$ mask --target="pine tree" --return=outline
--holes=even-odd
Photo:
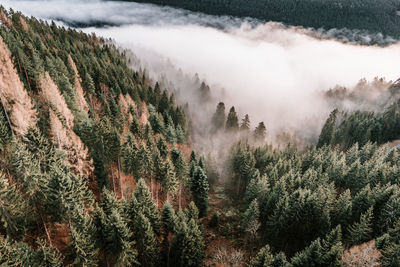
[[[0,235],[0,266],[30,266],[57,267],[61,267],[63,258],[58,250],[48,245],[45,241],[38,239],[36,241],[36,251],[31,248],[24,242],[11,243],[10,241],[5,239]]]
[[[168,148],[163,138],[164,137],[160,137],[157,142],[157,147],[159,151],[162,158],[165,159],[167,157],[168,153]]]
[[[10,127],[6,121],[2,112],[1,110],[0,115],[0,151],[1,153],[4,149],[7,143],[10,141],[11,137],[11,132],[9,127]]]
[[[165,137],[167,142],[171,144],[175,144],[177,142],[177,138],[175,129],[173,125],[168,125],[166,128],[165,133]]]
[[[264,142],[267,135],[266,126],[265,128],[264,122],[260,122],[256,128],[255,128],[254,132],[254,136],[255,140],[259,141],[260,142]]]
[[[139,148],[135,158],[135,172],[136,179],[145,178],[150,177],[148,176],[152,175],[153,169],[153,165],[152,158],[150,153],[145,145],[141,145]]]
[[[145,181],[142,179],[140,179],[137,184],[136,191],[135,189],[134,196],[137,201],[138,205],[137,209],[143,213],[150,221],[153,229],[156,232],[160,231],[159,230],[159,213],[157,208],[154,204],[153,200],[152,200],[150,192],[147,187]]]
[[[319,238],[315,240],[307,247],[303,250],[296,253],[294,257],[291,260],[292,266],[296,267],[317,266],[338,266],[336,267],[342,266],[342,262],[341,262],[343,251],[341,240],[341,233],[340,226],[334,229],[322,240]]]
[[[173,165],[169,159],[167,159],[164,163],[161,172],[161,183],[163,187],[167,192],[167,201],[168,201],[170,193],[174,193],[176,191],[178,184],[176,177],[176,174],[175,174]]]
[[[137,243],[138,252],[138,256],[139,262],[144,266],[148,266],[150,267],[154,266],[158,266],[159,257],[158,244],[152,227],[150,222],[143,213],[139,212],[135,224],[135,239]]]
[[[231,131],[237,131],[239,128],[238,117],[234,107],[232,106],[228,114],[226,124],[226,130]]]
[[[351,196],[350,190],[345,190],[347,191],[343,192],[335,202],[331,211],[331,215],[332,225],[335,226],[340,225],[345,229],[346,229],[348,225],[351,218],[352,211],[352,207]]]
[[[329,117],[325,123],[321,131],[317,145],[318,149],[319,148],[325,145],[329,145],[332,144],[335,130],[335,125],[336,123],[338,110],[336,109],[330,113]]]
[[[219,102],[217,106],[216,111],[213,116],[212,119],[212,133],[214,133],[223,128],[224,127],[226,118],[225,117],[225,106],[223,102]]]
[[[14,185],[9,185],[8,180],[2,172],[0,172],[0,232],[5,233],[7,237],[18,240],[25,234],[26,218],[28,210],[28,206],[26,202],[23,198],[21,194],[17,191]]]
[[[176,224],[176,217],[175,212],[173,208],[169,202],[165,202],[162,211],[162,220],[161,218],[162,224],[163,234],[162,249],[163,259],[166,264],[164,264],[168,267],[170,266],[171,249],[173,244],[173,234],[176,227],[175,222]]]
[[[269,245],[267,245],[260,249],[255,258],[251,261],[250,266],[253,267],[287,267],[291,266],[287,260],[285,255],[282,253],[275,255],[270,251],[270,249]]]
[[[136,155],[138,150],[135,139],[132,135],[128,135],[127,140],[123,145],[121,154],[123,161],[123,168],[126,173],[130,174],[134,174],[136,169]]]
[[[132,121],[130,127],[130,132],[136,136],[140,138],[144,137],[143,136],[143,131],[142,127],[139,122],[139,119],[136,112],[134,110],[132,106],[129,106],[129,111],[132,116]]]
[[[105,225],[102,229],[103,231],[102,235],[104,236],[105,242],[105,251],[107,254],[107,262],[114,262],[118,266],[132,266],[137,264],[137,253],[132,247],[133,243],[131,241],[131,234],[127,225],[123,217],[122,217],[117,209],[113,209],[110,215],[106,217]]]
[[[393,227],[389,229],[387,233],[380,237],[376,239],[376,247],[380,250],[382,255],[380,261],[383,267],[394,267],[400,265],[400,221],[398,221]]]
[[[199,210],[199,214],[201,218],[207,215],[208,200],[209,186],[206,174],[204,172],[200,167],[196,167],[194,171],[193,176],[191,179],[191,190],[194,201]]]
[[[151,125],[152,130],[156,133],[158,133],[163,134],[165,131],[165,127],[164,122],[162,116],[154,111],[151,111],[150,106],[149,107],[149,111],[150,115],[149,117],[149,121]]]
[[[204,244],[202,232],[200,230],[198,224],[192,219],[188,222],[187,226],[184,230],[184,238],[182,244],[182,249],[180,257],[180,266],[197,267],[202,266],[204,257]]]
[[[82,266],[93,266],[93,267],[98,265],[98,250],[96,247],[96,230],[92,220],[91,216],[87,213],[80,207],[75,207],[72,213],[71,218],[72,223],[70,227],[71,237],[71,250],[70,254],[74,259],[74,264]]]
[[[174,166],[174,170],[177,178],[179,182],[179,207],[181,207],[182,189],[183,185],[188,181],[186,181],[187,177],[187,167],[183,154],[180,150],[174,149],[171,152],[171,156],[172,162]]]
[[[165,202],[162,209],[162,217],[161,219],[163,231],[164,231],[164,235],[169,235],[167,234],[174,231],[176,217],[175,219],[175,212],[172,206],[169,202]]]
[[[180,144],[185,144],[186,140],[186,136],[184,131],[181,126],[181,125],[177,124],[179,125],[176,128],[176,133],[177,143]]]
[[[199,211],[194,202],[192,201],[191,201],[184,211],[184,213],[188,222],[189,221],[192,219],[196,222],[199,223]]]
[[[256,197],[251,203],[248,208],[243,215],[242,222],[242,228],[243,230],[247,230],[248,228],[254,224],[259,222],[260,214],[258,202]]]
[[[366,212],[360,215],[360,221],[355,223],[349,227],[347,236],[347,240],[350,245],[356,245],[369,240],[372,236],[373,231],[372,227],[373,213],[373,207],[372,207]]]
[[[244,118],[243,120],[242,118],[242,122],[240,126],[240,130],[246,133],[248,133],[250,130],[250,121],[249,116],[247,113]]]

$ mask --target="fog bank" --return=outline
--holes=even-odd
[[[84,32],[94,32],[99,35],[112,38],[122,47],[133,51],[154,77],[158,77],[164,73],[170,74],[168,77],[176,89],[180,89],[183,101],[193,102],[193,106],[197,108],[192,92],[195,85],[182,80],[182,75],[171,75],[180,68],[189,78],[196,73],[211,86],[214,97],[212,107],[205,107],[197,110],[199,118],[210,119],[211,111],[219,101],[225,102],[227,109],[234,104],[241,118],[248,112],[253,125],[264,120],[270,133],[276,133],[284,128],[303,133],[306,136],[316,136],[330,109],[318,93],[338,85],[353,87],[362,77],[371,80],[375,77],[384,77],[388,80],[397,80],[400,76],[397,65],[400,60],[400,44],[394,44],[386,47],[366,46],[347,44],[321,36],[321,31],[312,32],[308,29],[288,27],[273,22],[261,23],[255,20],[212,16],[166,7],[160,7],[152,5],[122,2],[86,1],[14,1],[6,0],[1,3],[7,8],[11,7],[26,14],[46,19],[56,19],[68,24],[83,27]],[[98,25],[98,27],[84,27],[88,25]]]

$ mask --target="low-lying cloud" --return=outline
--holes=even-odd
[[[87,1],[11,1],[7,0],[2,3],[6,8],[11,7],[24,13],[46,19],[57,19],[73,25],[89,25],[95,23],[115,26],[83,28],[87,32],[95,32],[99,35],[112,38],[124,48],[132,49],[142,63],[148,66],[154,77],[170,72],[172,65],[191,75],[197,74],[214,88],[215,104],[219,101],[224,101],[228,109],[233,104],[242,118],[248,112],[253,125],[264,120],[271,134],[283,129],[291,129],[312,135],[317,134],[330,109],[320,95],[320,91],[325,91],[339,84],[351,88],[363,77],[370,81],[375,77],[384,77],[388,80],[397,80],[400,76],[400,72],[397,67],[400,61],[400,43],[384,47],[347,44],[334,40],[321,38],[320,34],[311,34],[310,30],[287,27],[277,23],[260,23],[252,19],[243,20],[235,18],[210,16],[172,8],[143,4],[121,2]],[[184,86],[178,74],[167,77],[178,87]],[[194,111],[207,118],[211,117],[210,111],[200,109]],[[188,94],[184,100],[190,102],[192,95]],[[186,88],[180,88],[183,93]]]

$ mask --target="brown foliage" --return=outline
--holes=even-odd
[[[146,103],[144,102],[142,102],[141,109],[140,111],[141,115],[139,119],[139,121],[142,125],[146,125],[148,122],[149,115]]]
[[[86,178],[89,178],[94,169],[92,160],[89,157],[88,149],[84,145],[80,138],[76,135],[72,128],[69,129],[63,126],[61,122],[58,117],[52,109],[50,109],[50,129],[52,138],[54,143],[58,145],[58,148],[62,150],[66,153],[67,157],[68,164],[72,166],[74,170],[74,172]]]
[[[343,261],[345,266],[356,267],[363,266],[374,267],[381,266],[379,262],[379,258],[381,257],[381,253],[376,249],[375,244],[375,239],[370,241],[353,247],[345,251],[343,257]]]
[[[87,113],[89,109],[82,86],[81,85],[81,79],[75,63],[70,55],[68,55],[68,59],[75,73],[75,78],[74,87],[75,87],[77,103],[79,110]]]
[[[40,73],[39,82],[39,86],[41,89],[41,95],[50,107],[60,116],[63,123],[67,128],[72,129],[74,117],[67,105],[64,97],[59,90],[57,86],[52,79],[47,71],[44,75]]]
[[[20,23],[22,27],[25,31],[28,31],[29,27],[28,29],[28,25],[24,18],[21,16],[20,17]]]
[[[86,178],[90,176],[93,170],[93,164],[89,157],[88,149],[84,145],[80,138],[75,133],[73,130],[74,122],[74,117],[67,105],[57,86],[51,78],[49,74],[46,71],[45,75],[40,75],[39,82],[41,90],[41,95],[49,107],[50,115],[50,129],[53,140],[58,146],[62,150],[66,153],[68,162],[74,169],[76,173],[81,175]]]
[[[6,26],[11,27],[13,26],[11,25],[13,25],[11,20],[1,9],[0,11],[0,21],[6,25]]]
[[[17,134],[24,135],[30,127],[34,127],[37,121],[37,113],[33,105],[30,97],[25,89],[23,84],[20,80],[11,58],[11,53],[1,37],[0,38],[0,98],[6,109],[11,114],[10,119],[13,125],[13,129]]]

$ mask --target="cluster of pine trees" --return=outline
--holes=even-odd
[[[381,33],[395,37],[400,37],[400,32],[398,28],[400,20],[396,12],[400,9],[400,2],[397,0],[387,0],[377,2],[373,0],[337,0],[333,1],[317,0],[270,0],[266,1],[252,0],[231,0],[227,1],[215,0],[138,0],[134,2],[161,4],[159,5],[168,5],[214,15],[228,15],[242,17],[250,17],[268,21],[278,21],[293,25],[316,28],[333,29],[342,28],[366,30],[372,32]]]
[[[233,185],[237,188],[237,198],[243,200],[246,204],[242,214],[242,231],[249,233],[258,246],[268,245],[262,248],[252,263],[252,266],[341,266],[344,249],[377,238],[381,240],[378,247],[383,249],[382,262],[386,266],[396,266],[400,264],[395,250],[398,246],[400,240],[394,233],[398,231],[400,194],[400,170],[398,164],[400,151],[370,143],[360,147],[357,142],[344,153],[337,147],[324,146],[320,148],[311,148],[305,152],[299,152],[293,147],[289,146],[283,150],[274,149],[270,146],[254,148],[240,142],[232,150],[229,162]]]
[[[183,108],[176,105],[173,95],[142,73],[128,69],[129,59],[107,40],[30,18],[0,8],[0,171],[0,265],[9,266],[157,266],[203,266],[206,252],[204,236],[210,189],[210,174],[217,176],[211,161],[189,149],[189,123]],[[344,249],[376,239],[376,248],[380,250],[382,266],[400,266],[400,229],[400,150],[378,145],[397,138],[400,127],[399,105],[397,101],[380,112],[332,112],[322,129],[318,144],[300,152],[293,146],[277,149],[265,144],[267,131],[263,121],[251,132],[249,115],[245,115],[241,122],[233,106],[226,115],[224,103],[220,101],[210,123],[210,135],[245,136],[232,146],[223,175],[227,177],[232,186],[235,203],[243,206],[239,231],[248,237],[248,242],[259,251],[251,260],[250,266],[342,266]],[[206,96],[209,89],[203,82],[200,88],[200,96]],[[218,225],[218,216],[214,214],[208,225]]]
[[[0,120],[0,266],[61,266],[69,264],[76,266],[201,266],[204,258],[203,230],[199,219],[207,214],[209,186],[203,158],[190,151],[187,143],[188,125],[184,110],[175,104],[174,96],[150,81],[144,74],[132,71],[124,54],[106,40],[24,16],[13,11],[8,12],[0,6],[0,46],[2,57],[0,79],[7,88],[0,88],[1,111]],[[20,105],[22,95],[30,105]],[[32,119],[21,117],[21,114],[30,114]]]
[[[211,134],[214,134],[218,132],[239,133],[245,137],[250,137],[254,140],[262,143],[266,140],[267,132],[264,122],[260,122],[256,128],[254,129],[253,133],[250,133],[250,119],[248,114],[245,115],[240,124],[239,123],[239,118],[234,106],[232,106],[226,116],[225,105],[222,101],[217,105],[216,110],[211,119]]]
[[[369,142],[375,142],[380,144],[398,139],[400,135],[400,113],[399,104],[397,101],[388,106],[381,112],[368,111],[340,112],[336,109],[332,111],[322,129],[317,146],[321,147],[325,145],[330,145],[339,144],[343,149],[347,149],[357,142],[361,146]]]

